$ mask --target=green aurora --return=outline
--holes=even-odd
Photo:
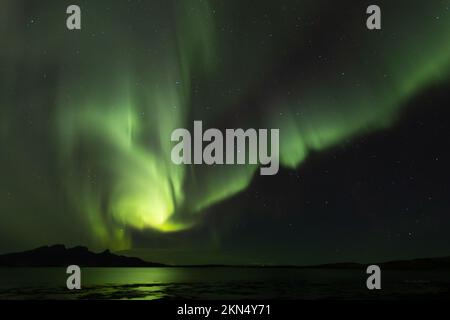
[[[0,230],[5,240],[17,241],[17,230],[21,230],[23,245],[64,240],[75,242],[80,240],[94,246],[126,249],[132,247],[131,231],[136,230],[166,233],[187,230],[202,222],[205,209],[246,189],[257,171],[256,166],[177,166],[171,163],[170,154],[173,144],[169,137],[174,128],[191,127],[193,120],[202,120],[207,127],[248,128],[280,128],[280,162],[283,167],[298,168],[311,151],[322,151],[349,139],[392,126],[407,100],[431,84],[447,80],[450,73],[450,36],[449,1],[420,1],[409,11],[407,0],[383,4],[383,31],[365,30],[365,14],[341,17],[331,9],[324,13],[322,1],[284,1],[287,5],[295,3],[298,10],[289,10],[273,2],[263,2],[256,8],[240,9],[240,1],[152,1],[128,9],[126,1],[78,1],[82,10],[82,30],[73,32],[65,29],[65,1],[57,6],[46,0],[38,6],[15,0],[3,0],[0,5],[0,140],[3,152],[0,156],[0,212]],[[295,71],[284,67],[289,59],[297,59]],[[283,72],[287,74],[280,82],[272,77]],[[271,13],[271,23],[263,23],[266,12]],[[319,61],[310,67],[308,58]],[[350,5],[349,1],[341,1],[342,6]]]

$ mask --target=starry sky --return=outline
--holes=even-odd
[[[368,1],[294,0],[192,0],[182,1],[144,0],[54,1],[1,0],[0,15],[0,252],[23,250],[46,244],[86,245],[94,250],[110,249],[154,261],[189,264],[204,263],[251,264],[305,264],[350,261],[368,261],[450,255],[449,147],[450,21],[450,0],[376,1],[382,11],[382,30],[369,31],[366,27]],[[204,128],[280,128],[280,172],[274,176],[260,176],[257,165],[178,166],[171,163],[171,132],[178,127],[192,128],[193,120],[202,120]],[[82,30],[69,31],[66,27],[66,8],[73,3],[82,7]]]

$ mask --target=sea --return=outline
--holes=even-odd
[[[126,299],[153,300],[157,299],[248,300],[296,299],[313,300],[356,300],[379,299],[387,300],[410,299],[450,299],[450,270],[405,271],[399,270],[386,270],[381,273],[381,290],[368,290],[366,284],[368,276],[364,270],[347,269],[258,268],[244,267],[165,267],[161,268],[81,268],[81,290],[68,290],[66,284],[68,275],[65,268],[0,268],[0,299],[27,299],[40,300],[93,299],[97,300]]]

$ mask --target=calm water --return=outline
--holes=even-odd
[[[450,271],[383,271],[382,276],[382,291],[368,291],[365,286],[366,276],[363,270],[325,270],[278,268],[107,268],[82,268],[82,290],[68,291],[65,286],[67,276],[64,268],[0,268],[0,299],[206,299],[380,299],[394,299],[427,298],[450,299]]]

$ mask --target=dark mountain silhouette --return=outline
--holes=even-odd
[[[23,252],[0,255],[0,266],[5,267],[51,267],[75,265],[83,267],[159,267],[164,266],[163,264],[147,262],[138,258],[122,256],[113,254],[108,250],[100,253],[94,253],[90,251],[85,247],[79,246],[71,248],[67,248],[63,245],[54,245],[52,246],[45,246]]]
[[[67,248],[63,245],[54,245],[41,247],[31,250],[22,252],[0,255],[0,267],[56,267],[73,265],[77,265],[83,267],[187,267],[191,268],[212,267],[232,267],[265,268],[300,268],[323,269],[362,269],[371,264],[375,264],[379,266],[384,270],[421,270],[444,269],[450,269],[450,257],[425,258],[421,259],[404,260],[374,263],[365,264],[348,262],[306,266],[286,265],[183,265],[175,266],[149,262],[143,260],[135,257],[130,257],[113,254],[108,250],[98,253],[94,253],[90,251],[85,247],[79,246],[71,248]]]

